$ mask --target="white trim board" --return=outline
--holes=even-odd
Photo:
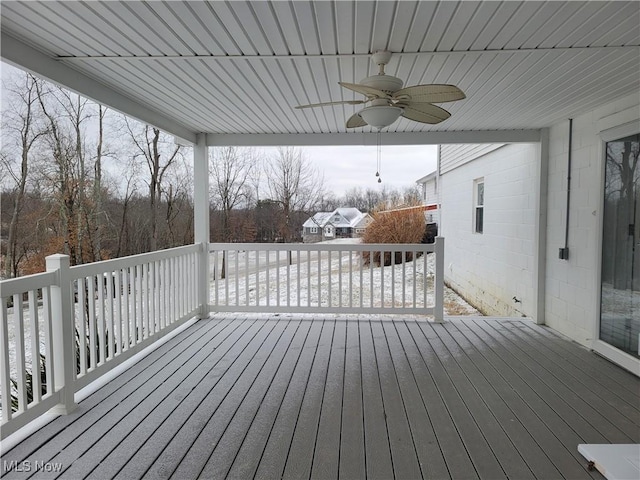
[[[609,480],[635,480],[640,478],[640,444],[578,444],[578,451],[604,476]]]

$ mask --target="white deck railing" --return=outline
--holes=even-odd
[[[210,309],[216,311],[358,313],[418,314],[433,315],[436,321],[442,321],[443,309],[443,262],[444,238],[438,238],[435,244],[258,244],[252,243],[234,244],[210,243],[210,264],[212,287],[210,295]]]
[[[2,402],[2,439],[51,408],[67,413],[74,408],[74,393],[199,312],[196,298],[200,244],[151,253],[71,267],[67,255],[47,256],[47,272],[1,282],[0,375]]]
[[[52,408],[66,414],[74,409],[76,392],[192,317],[214,311],[364,313],[420,314],[433,315],[436,322],[443,319],[443,263],[444,239],[438,238],[435,244],[380,245],[360,244],[209,244],[209,252],[200,244],[72,267],[66,255],[47,256],[47,272],[0,282],[0,384],[3,439]],[[208,253],[210,262],[209,305],[201,287],[206,277],[202,267]]]

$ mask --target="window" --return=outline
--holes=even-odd
[[[474,180],[474,233],[483,233],[484,213],[484,178]]]
[[[308,233],[314,234],[318,233],[318,228],[316,227],[310,227],[310,232]]]

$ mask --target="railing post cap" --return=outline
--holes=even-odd
[[[49,256],[45,257],[46,260],[51,259],[56,259],[69,258],[69,256],[65,254],[54,254],[50,255],[47,255]]]
[[[53,254],[45,257],[45,265],[47,271],[53,271],[63,269],[70,269],[70,256],[63,254]]]

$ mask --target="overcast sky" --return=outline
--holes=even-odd
[[[437,157],[437,147],[433,145],[417,146],[383,146],[381,153],[381,172],[382,183],[378,184],[375,176],[376,170],[377,155],[375,146],[303,147],[308,159],[325,175],[325,187],[339,196],[352,187],[371,188],[379,188],[383,186],[401,188],[414,185],[416,180],[430,173],[436,169]],[[269,154],[271,149],[265,149],[265,153]]]

